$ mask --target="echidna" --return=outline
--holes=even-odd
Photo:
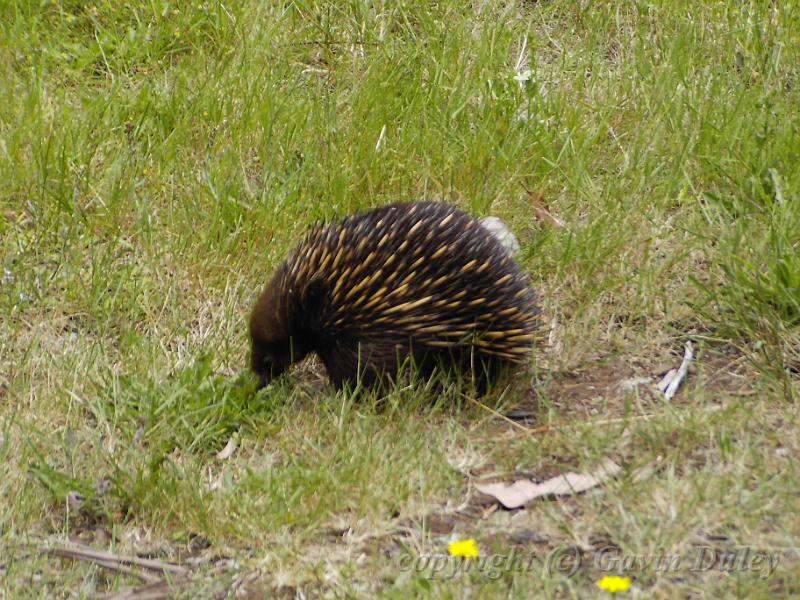
[[[423,201],[384,206],[313,228],[277,269],[255,305],[250,320],[252,370],[259,376],[261,388],[310,352],[317,352],[337,389],[360,380],[367,387],[394,381],[400,367],[408,358],[426,376],[443,363],[471,373],[484,385],[486,376],[513,364],[526,362],[531,353],[538,313],[529,280],[498,240],[474,218],[450,204]]]

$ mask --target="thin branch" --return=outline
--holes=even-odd
[[[154,581],[153,576],[136,573],[128,567],[135,566],[146,570],[172,574],[178,576],[185,576],[191,573],[190,569],[182,566],[151,559],[143,559],[138,557],[119,555],[104,551],[97,550],[90,547],[72,543],[62,543],[54,544],[50,543],[47,547],[39,549],[43,552],[60,557],[93,562],[103,567],[133,574],[146,580]]]

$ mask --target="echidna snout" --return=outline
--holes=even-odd
[[[538,313],[529,279],[498,240],[480,222],[452,205],[432,202],[412,202],[384,206],[313,228],[278,267],[255,305],[250,318],[251,366],[264,386],[310,352],[317,352],[336,388],[360,381],[367,386],[395,381],[400,365],[410,361],[426,376],[444,363],[479,378],[530,358]]]

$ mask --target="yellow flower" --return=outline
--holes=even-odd
[[[627,577],[614,576],[606,575],[596,582],[597,586],[614,594],[618,592],[623,592],[628,590],[631,586],[631,580]]]
[[[469,539],[455,540],[449,543],[448,551],[452,556],[469,557],[478,557],[479,555],[477,544],[474,538],[467,538]]]

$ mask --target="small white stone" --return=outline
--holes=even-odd
[[[517,255],[520,250],[520,245],[516,237],[506,224],[499,218],[493,216],[489,216],[480,220],[481,225],[497,238],[500,243],[508,252],[512,257]]]

